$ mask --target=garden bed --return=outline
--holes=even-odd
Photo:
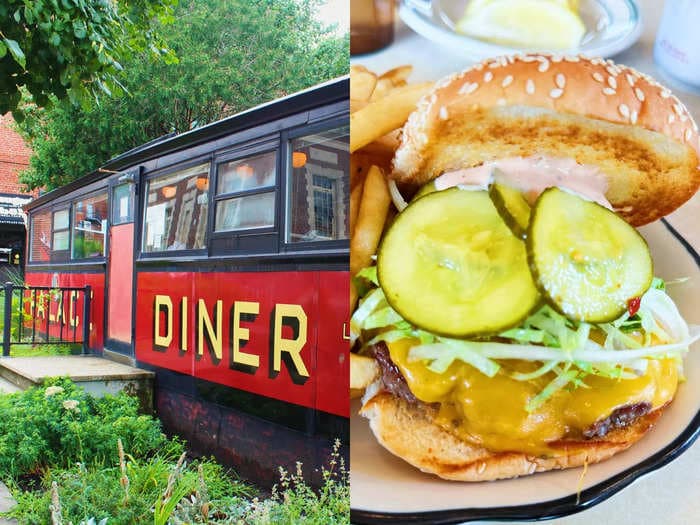
[[[7,516],[16,518],[21,524],[70,523],[76,524],[201,523],[223,524],[304,523],[332,524],[349,522],[349,473],[336,452],[329,460],[329,467],[323,471],[324,485],[316,492],[305,483],[301,465],[292,473],[280,469],[280,482],[267,494],[210,458],[197,458],[189,455],[184,441],[165,437],[156,418],[139,414],[137,400],[124,394],[95,399],[67,379],[51,379],[44,386],[13,394],[0,395],[0,477],[10,488],[18,504]]]

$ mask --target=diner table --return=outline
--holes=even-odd
[[[581,512],[549,521],[553,525],[615,525],[619,524],[652,525],[695,525],[700,523],[700,440],[696,440],[684,453],[663,467],[639,478],[632,484],[601,503]],[[350,63],[363,65],[375,72],[382,72],[402,64],[412,64],[414,68],[409,81],[435,80],[473,64],[469,59],[443,48],[411,30],[397,16],[394,42],[384,49],[374,53],[353,57]],[[637,0],[643,24],[641,36],[631,47],[611,57],[615,62],[631,66],[656,78],[671,89],[676,96],[687,106],[696,121],[700,121],[700,90],[695,93],[683,88],[661,70],[653,60],[653,47],[664,5],[660,0]],[[700,192],[666,219],[696,250],[700,252]],[[700,270],[697,275],[688,277],[700,280]]]

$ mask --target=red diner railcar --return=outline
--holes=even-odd
[[[29,285],[92,286],[90,348],[96,353],[156,371],[155,408],[167,429],[188,439],[200,452],[213,453],[263,484],[274,480],[277,466],[302,461],[311,468],[324,462],[335,438],[348,442],[348,344],[347,339],[349,226],[349,81],[344,78],[274,101],[204,127],[143,145],[111,160],[97,172],[40,197],[26,207],[30,218],[26,280]],[[60,330],[61,324],[80,330],[80,304],[67,311],[46,312],[50,333]]]

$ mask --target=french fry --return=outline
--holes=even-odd
[[[364,181],[371,165],[374,164],[372,156],[361,152],[350,154],[350,186],[351,192],[358,184],[360,185],[364,184]]]
[[[368,71],[351,70],[350,81],[350,98],[354,100],[369,100],[375,88],[377,81],[376,75]]]
[[[362,100],[350,99],[350,112],[353,113],[363,108],[370,102],[366,100]]]
[[[350,126],[351,130],[350,145],[350,151],[353,152],[382,136],[402,126],[416,106],[417,101],[433,86],[431,82],[411,84],[392,90],[391,95],[372,102],[363,108],[350,115]]]
[[[372,166],[369,170],[365,182],[354,231],[350,243],[350,273],[353,277],[359,270],[370,265],[379,243],[388,211],[391,203],[391,198],[385,177],[378,166]]]
[[[389,79],[394,86],[405,85],[414,67],[410,65],[402,65],[385,72],[379,76],[379,80],[385,79]]]
[[[370,385],[378,377],[380,372],[379,367],[375,359],[353,353],[350,353],[350,381],[351,397],[360,397],[368,385]]]
[[[350,199],[350,232],[354,232],[354,230],[359,212],[360,205],[363,191],[363,184],[358,184],[351,190]]]
[[[387,78],[381,78],[377,80],[375,88],[370,97],[370,101],[374,101],[382,98],[390,94],[390,93],[395,87],[391,79]]]

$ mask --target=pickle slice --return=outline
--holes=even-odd
[[[526,238],[528,224],[530,219],[530,207],[521,192],[509,186],[498,183],[492,183],[489,188],[489,194],[498,212],[501,216],[506,224],[513,232],[518,237],[522,239]]]
[[[533,209],[527,237],[528,257],[534,277],[540,290],[551,305],[570,319],[594,323],[613,321],[625,312],[629,299],[640,296],[650,287],[653,276],[653,266],[647,243],[636,230],[613,212],[598,204],[557,188],[549,188],[539,196]]]
[[[411,200],[414,201],[422,197],[431,193],[438,191],[435,186],[435,182],[436,181],[432,180],[422,186],[416,193]]]
[[[412,324],[437,334],[459,337],[496,333],[518,324],[539,304],[539,295],[528,266],[524,242],[515,237],[500,217],[486,191],[463,190],[456,187],[426,195],[412,202],[398,216],[385,235],[378,252],[377,266],[379,282],[391,306]]]

